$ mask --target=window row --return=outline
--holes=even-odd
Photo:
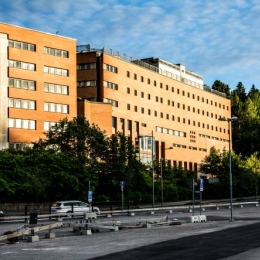
[[[68,95],[68,86],[56,84],[50,83],[46,83],[45,81],[44,86],[44,92],[53,93],[57,94]]]
[[[111,65],[107,64],[103,64],[103,69],[107,70],[114,73],[117,73],[118,71],[117,67],[115,67]]]
[[[190,111],[192,111],[194,113],[201,114],[201,115],[213,118],[217,119],[221,116],[216,114],[210,113],[207,111],[206,113],[205,111],[194,107],[193,106],[192,110],[190,106],[187,106],[187,110]],[[174,107],[176,102],[168,100],[168,105]],[[129,104],[127,104],[127,110],[131,110],[131,105]],[[149,115],[151,115],[150,109],[147,109],[148,116]],[[134,106],[135,113],[136,112],[138,111],[137,106]],[[177,108],[181,108],[181,107],[180,103],[177,103]],[[141,108],[141,112],[144,113],[145,113],[145,109],[143,108]],[[182,105],[182,109],[185,110],[186,108],[186,106],[184,105]],[[156,102],[159,102],[159,98],[157,96],[156,98]],[[163,103],[163,99],[161,97],[160,102],[161,103]],[[150,96],[147,98],[150,99]],[[157,112],[156,115],[154,116],[157,116]]]
[[[182,96],[187,96],[188,98],[197,99],[197,101],[199,101],[203,103],[209,104],[216,107],[222,108],[228,110],[229,110],[229,107],[223,104],[223,105],[212,100],[206,99],[203,97],[197,96],[197,98],[195,94],[190,94],[190,92],[188,92],[186,93],[183,89],[181,92],[181,90],[177,88],[177,94],[182,94]],[[128,86],[127,91],[128,92],[126,93],[131,94],[131,90]],[[148,77],[147,80],[147,84],[151,84],[151,81]],[[138,96],[137,90],[135,88],[134,93],[135,94],[133,95]],[[174,87],[171,87],[171,92],[173,92],[174,94],[175,90]],[[144,96],[145,96],[143,92],[141,92],[141,97],[144,98]],[[153,82],[154,86],[157,86],[157,82],[155,81]],[[163,83],[160,83],[160,88],[163,88]],[[166,85],[166,90],[168,90],[170,89],[168,85]],[[127,76],[130,75],[130,72],[127,72]],[[141,82],[143,82],[143,77],[141,77]],[[149,95],[150,97],[150,94]]]
[[[8,62],[8,66],[11,67],[22,69],[34,71],[36,70],[36,65],[31,63],[24,62],[18,61],[9,60]]]
[[[68,76],[68,71],[67,69],[57,68],[46,66],[44,66],[44,72],[46,73],[58,75],[64,76]]]
[[[105,103],[109,103],[113,105],[111,106],[118,107],[118,101],[117,101],[110,99],[104,98],[103,101]]]
[[[10,78],[8,79],[9,83],[8,82],[9,87],[20,88],[30,90],[35,90],[36,88],[36,83],[35,81],[19,79],[14,78]]]
[[[96,81],[94,80],[90,80],[88,81],[77,81],[77,87],[89,87],[96,86]]]
[[[172,135],[184,137],[186,137],[186,132],[175,130],[161,127],[157,126],[156,127],[156,132],[161,133]]]
[[[96,69],[96,63],[87,63],[83,64],[77,64],[77,70],[87,70]]]
[[[36,51],[36,45],[34,44],[23,42],[13,40],[9,40],[8,42],[8,46],[11,47],[17,48],[20,49],[32,51]]]
[[[10,118],[8,120],[8,127],[13,128],[28,129],[35,130],[36,128],[36,121],[34,120],[26,119]]]
[[[48,47],[44,47],[44,53],[47,54],[60,57],[67,58],[68,58],[68,51],[57,49],[52,48]]]
[[[44,111],[50,112],[54,112],[68,114],[69,108],[69,106],[65,104],[50,103],[46,102],[44,104]]]
[[[110,82],[104,81],[103,85],[104,83],[104,87],[110,88],[116,90],[118,90],[118,84],[117,84]]]
[[[33,110],[37,109],[36,108],[36,102],[33,100],[18,99],[14,98],[9,98],[8,103],[9,107],[18,108]]]

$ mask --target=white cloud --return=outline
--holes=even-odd
[[[255,85],[260,88],[259,75],[257,70],[260,66],[260,62],[258,58],[260,34],[259,28],[260,24],[259,14],[260,4],[258,0],[209,1],[197,0],[168,0],[167,4],[160,0],[120,0],[79,0],[75,1],[69,0],[57,0],[53,1],[45,0],[30,1],[26,0],[1,0],[0,13],[1,21],[47,32],[54,33],[58,30],[60,35],[78,39],[78,44],[90,43],[94,47],[99,48],[107,46],[133,57],[138,58],[153,56],[175,63],[182,63],[189,69],[203,76],[206,84],[211,85],[216,79],[220,80],[234,88],[239,81],[245,82],[244,85]]]

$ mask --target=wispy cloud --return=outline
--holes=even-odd
[[[260,38],[260,21],[259,17],[260,9],[260,2],[256,0],[211,1],[197,0],[171,0],[167,1],[155,0],[144,1],[138,0],[79,0],[75,1],[69,0],[57,0],[53,1],[45,0],[1,0],[0,13],[1,21],[51,33],[58,31],[60,35],[76,38],[79,45],[88,43],[97,48],[107,46],[136,58],[141,58],[153,56],[158,57],[173,63],[182,63],[189,69],[203,76],[206,84],[211,86],[215,80],[220,80],[227,84],[233,89],[240,80],[248,90],[254,84],[260,89],[260,75],[258,71],[260,64],[259,56],[260,50],[259,42]]]

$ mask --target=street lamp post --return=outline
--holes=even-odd
[[[228,122],[229,140],[229,169],[230,187],[230,221],[233,221],[233,209],[232,198],[233,194],[232,187],[232,173],[231,156],[231,123],[234,121],[238,120],[238,118],[234,116],[230,118],[221,117],[217,120],[222,121],[226,121]]]
[[[161,172],[161,207],[163,207],[164,196],[163,189],[164,189],[163,184],[163,167],[162,169],[163,158],[161,158],[161,168],[160,166],[161,170],[160,168]],[[170,148],[166,148],[163,150],[169,150],[174,148],[172,147],[168,147]]]

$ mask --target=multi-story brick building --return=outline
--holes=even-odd
[[[93,49],[88,45],[77,47],[77,76],[78,114],[86,116],[91,122],[99,125],[101,129],[106,130],[108,135],[115,134],[120,130],[134,142],[138,138],[140,149],[140,159],[144,162],[150,163],[153,154],[158,162],[162,157],[168,160],[175,166],[180,166],[184,168],[197,171],[197,166],[209,152],[212,145],[221,150],[225,147],[228,149],[228,125],[218,121],[220,116],[230,117],[231,111],[230,100],[225,95],[204,86],[202,77],[188,70],[182,65],[177,65],[158,59],[152,58],[137,60],[109,49]]]
[[[221,150],[228,147],[228,125],[218,120],[219,116],[231,117],[230,100],[225,98],[224,94],[212,90],[203,86],[203,78],[187,69],[181,64],[176,65],[159,59],[152,58],[137,60],[109,49],[92,49],[88,46],[78,46],[76,53],[76,40],[54,34],[50,34],[7,24],[0,22],[0,149],[12,147],[22,147],[45,136],[45,132],[54,124],[65,117],[71,119],[77,115],[83,115],[92,123],[96,124],[110,136],[120,131],[133,142],[138,141],[140,149],[139,155],[142,162],[151,163],[152,153],[158,162],[161,158],[167,159],[175,166],[180,166],[186,169],[197,170],[197,166],[213,146]]]
[[[76,116],[77,111],[76,92],[76,40],[56,35],[28,29],[3,23],[0,23],[0,130],[0,149],[12,147],[22,147],[45,136],[44,133],[56,122],[65,117],[71,119]]]

